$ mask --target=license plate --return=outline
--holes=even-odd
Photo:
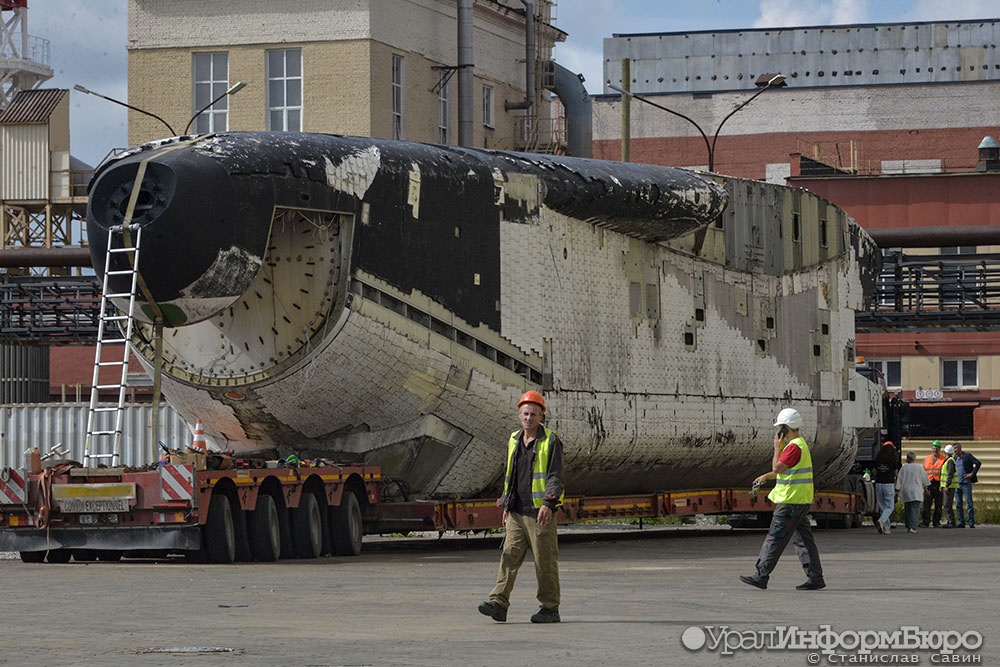
[[[65,484],[53,485],[52,492],[56,504],[59,510],[64,513],[116,513],[129,511],[130,502],[136,499],[135,483],[100,483],[98,484]]]
[[[129,509],[129,498],[115,498],[101,497],[99,498],[63,498],[58,501],[59,510],[64,513],[91,513],[114,512],[127,512]]]
[[[80,525],[110,525],[119,523],[119,518],[117,514],[82,514],[77,518]]]

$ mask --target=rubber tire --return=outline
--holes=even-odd
[[[228,497],[220,493],[211,495],[207,521],[203,529],[203,537],[205,541],[207,558],[210,563],[225,564],[234,562],[236,554],[236,540],[234,520],[231,505]]]
[[[20,560],[25,563],[43,563],[47,554],[47,551],[24,551],[20,552]]]
[[[299,558],[316,558],[321,555],[323,543],[323,519],[318,501],[313,493],[302,493],[299,507],[292,510],[292,535],[296,553]]]
[[[92,562],[97,560],[97,550],[93,549],[74,549],[72,555],[74,561],[81,562]]]
[[[256,507],[248,513],[247,522],[247,530],[251,553],[256,560],[262,562],[272,562],[277,561],[281,553],[281,530],[278,509],[273,497],[265,493],[258,496]]]
[[[52,549],[47,552],[46,562],[51,563],[67,563],[71,560],[72,552],[68,549]]]
[[[250,547],[248,532],[248,520],[249,512],[242,509],[237,501],[233,508],[233,514],[235,534],[236,554],[235,558],[236,562],[249,562],[254,561]]]
[[[360,505],[353,491],[345,491],[339,506],[331,508],[331,528],[334,554],[340,556],[358,556],[362,551],[363,523]]]
[[[119,550],[97,550],[97,560],[104,562],[117,562],[121,560],[123,556],[123,551]]]

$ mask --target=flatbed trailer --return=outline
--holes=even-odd
[[[494,498],[382,502],[382,472],[377,466],[326,463],[285,465],[280,462],[234,461],[230,469],[206,469],[204,454],[187,454],[149,469],[85,468],[71,462],[54,462],[41,469],[0,467],[0,551],[17,551],[25,562],[117,560],[126,555],[157,556],[180,554],[195,562],[223,563],[360,554],[364,534],[478,532],[502,528],[502,512]],[[745,489],[705,489],[631,495],[566,497],[557,517],[562,524],[601,520],[728,515],[735,527],[766,527],[773,506],[764,493],[752,495]],[[811,513],[820,525],[857,526],[870,505],[858,491],[818,490]]]
[[[723,515],[739,517],[738,525],[766,525],[774,506],[763,492],[753,497],[746,489],[704,489],[661,493],[607,496],[566,497],[556,516],[560,524],[619,519],[651,519],[671,517],[692,517],[696,515]],[[502,527],[502,510],[493,499],[468,499],[414,502],[385,502],[372,509],[373,521],[366,526],[366,532],[379,534],[427,531],[442,533],[449,531],[484,531]],[[814,518],[823,526],[857,527],[868,510],[863,496],[855,492],[827,489],[817,491],[811,510]]]
[[[18,551],[25,562],[66,562],[70,560],[116,560],[127,554],[182,554],[196,562],[273,561],[283,557],[313,558],[324,554],[353,555],[360,553],[365,516],[380,501],[381,475],[379,468],[361,465],[262,465],[213,470],[204,468],[204,454],[178,457],[151,470],[123,468],[85,468],[70,462],[56,462],[43,469],[0,467],[0,551]]]

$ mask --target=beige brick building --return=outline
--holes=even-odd
[[[322,132],[451,144],[458,144],[458,30],[459,0],[128,0],[128,63],[129,103],[162,118],[129,112],[128,143],[135,144],[174,133],[232,130],[265,130]],[[473,4],[473,146],[530,150],[547,141],[550,108],[544,75],[554,42],[566,36],[550,25],[551,1],[524,3],[517,0],[475,0]],[[506,108],[526,99],[526,5],[534,8],[533,103],[528,110]],[[225,98],[194,120],[192,116],[240,80],[248,85],[237,94]]]

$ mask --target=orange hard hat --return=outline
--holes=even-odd
[[[526,403],[533,403],[539,405],[541,408],[543,413],[547,410],[543,396],[538,392],[531,389],[522,395],[518,403],[518,409]]]

